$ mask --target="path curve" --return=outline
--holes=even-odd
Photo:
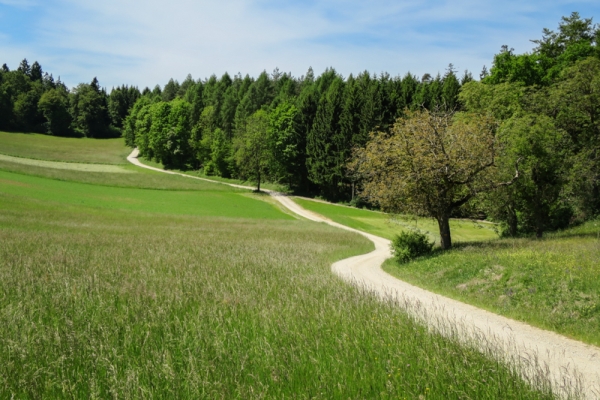
[[[523,372],[526,378],[534,379],[541,369],[550,378],[556,392],[565,396],[569,394],[569,388],[577,388],[585,399],[600,399],[600,348],[567,338],[553,332],[540,329],[425,290],[392,277],[381,269],[382,262],[391,257],[389,240],[342,225],[303,208],[285,195],[269,190],[264,190],[289,210],[307,219],[318,222],[323,222],[336,227],[361,234],[373,242],[376,249],[369,253],[341,260],[332,265],[332,271],[342,278],[366,289],[383,299],[396,301],[411,314],[428,325],[432,329],[445,335],[454,337],[470,344],[475,344],[483,350],[508,361],[520,361],[527,366]],[[148,166],[138,160],[138,149],[134,150],[126,160],[140,167],[174,175],[228,185],[233,187],[253,190],[253,187],[220,182]]]

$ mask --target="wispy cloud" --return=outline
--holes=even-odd
[[[77,0],[48,0],[37,3],[33,0],[0,0],[0,51],[5,61],[15,65],[23,57],[39,60],[44,68],[60,75],[70,86],[97,76],[106,87],[127,83],[143,87],[165,82],[171,77],[182,79],[190,72],[196,79],[226,72],[256,75],[265,69],[279,68],[300,76],[311,66],[318,73],[331,65],[345,75],[367,69],[373,72],[386,71],[396,76],[411,71],[416,74],[442,72],[451,61],[459,70],[468,69],[477,74],[485,63],[488,67],[502,43],[522,52],[532,49],[528,39],[538,38],[543,27],[555,28],[561,16],[578,9],[585,17],[599,14],[600,6],[590,1],[525,2],[519,1],[498,2],[466,0],[429,0],[424,2],[380,0],[369,1],[313,0],[231,0],[220,2],[184,0],[149,0],[142,3],[132,0],[81,1]],[[19,24],[3,24],[13,18],[22,19]]]

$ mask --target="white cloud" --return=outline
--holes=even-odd
[[[38,59],[46,69],[58,74],[70,85],[96,77],[107,87],[127,83],[143,87],[166,83],[170,77],[182,80],[189,72],[196,78],[239,72],[255,76],[265,69],[269,71],[276,67],[300,77],[311,65],[318,74],[331,65],[345,75],[367,69],[373,72],[388,71],[392,76],[410,71],[416,74],[442,72],[451,61],[459,70],[470,69],[476,76],[484,64],[489,65],[502,44],[508,44],[520,52],[532,49],[528,39],[539,37],[543,26],[555,27],[561,15],[543,12],[553,8],[542,3],[476,1],[472,0],[411,2],[386,0],[360,1],[319,1],[229,0],[218,2],[183,0],[150,0],[143,2],[128,0],[83,1],[77,0],[54,0],[44,4],[44,13],[35,27],[36,40],[24,46],[11,45],[9,40],[2,40],[0,50],[5,58],[20,51],[30,59]],[[0,0],[0,4],[14,4],[17,0]]]

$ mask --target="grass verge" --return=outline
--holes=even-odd
[[[191,176],[204,178],[212,180],[216,182],[228,183],[233,184],[242,185],[252,187],[256,187],[256,183],[251,181],[246,181],[237,179],[218,177],[220,176],[205,175],[202,171],[186,170],[175,170],[174,171],[185,174]],[[267,182],[261,182],[261,189],[266,189],[284,193],[285,193],[289,190],[283,185]],[[142,157],[140,157],[140,161],[144,164],[157,168],[165,169],[164,165],[158,162]]]
[[[294,198],[294,201],[306,209],[313,211],[341,224],[391,240],[398,232],[409,229],[418,229],[427,233],[429,237],[439,243],[439,233],[437,222],[432,219],[398,215],[391,217],[384,213],[340,205],[336,205],[303,198]],[[494,239],[498,237],[493,229],[493,225],[485,222],[452,219],[450,223],[451,227],[453,240],[457,242],[485,241]]]
[[[522,238],[501,240],[457,246],[452,250],[398,266],[394,260],[388,260],[384,265],[384,270],[401,279],[419,286],[506,316],[592,344],[600,346],[600,248],[600,221],[596,220],[563,232],[549,234],[543,239]]]

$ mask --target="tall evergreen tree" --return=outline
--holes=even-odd
[[[328,86],[327,90],[320,99],[315,118],[312,128],[307,138],[307,164],[309,176],[312,182],[318,184],[325,195],[330,198],[339,198],[345,173],[346,155],[344,151],[349,145],[340,128],[339,121],[343,103],[344,83],[340,76],[335,76]]]

